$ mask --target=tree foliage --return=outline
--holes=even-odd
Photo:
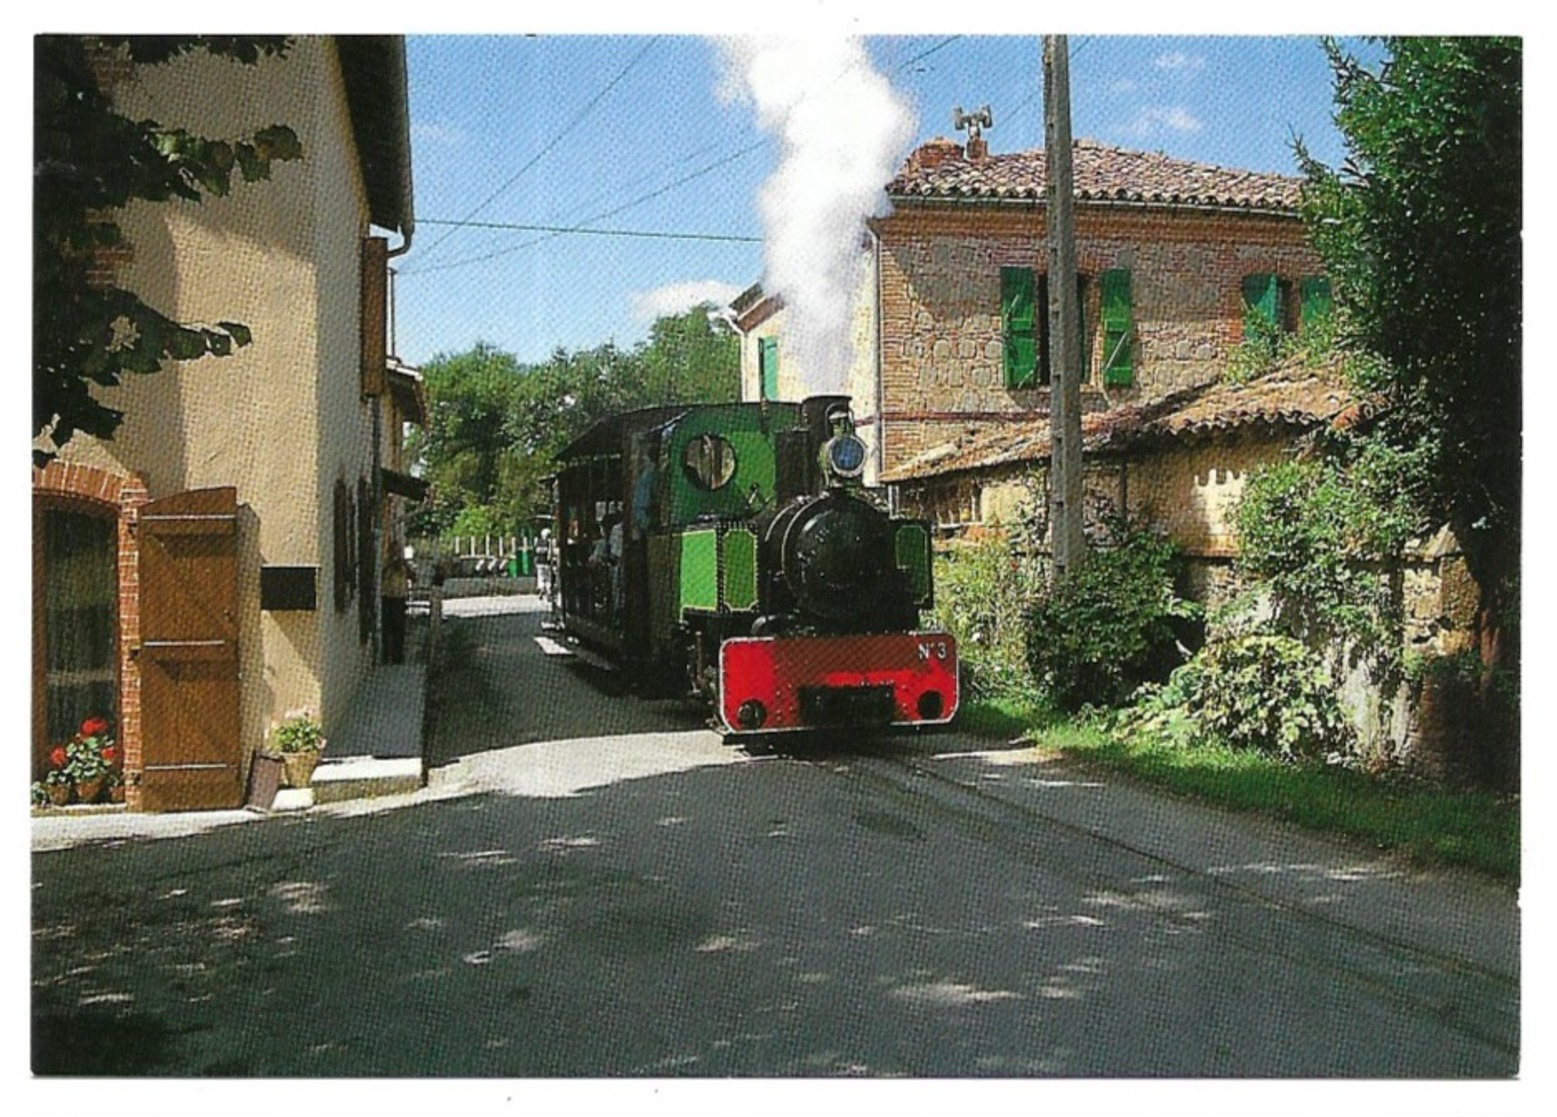
[[[1399,658],[1403,623],[1398,598],[1384,572],[1400,559],[1409,541],[1427,526],[1422,513],[1432,481],[1429,450],[1421,444],[1406,450],[1378,438],[1343,435],[1332,440],[1322,456],[1263,467],[1250,475],[1235,513],[1238,544],[1237,571],[1247,582],[1267,588],[1282,630],[1318,645],[1336,640],[1358,641],[1388,665]]]
[[[430,410],[427,429],[414,436],[411,448],[431,485],[431,495],[411,527],[417,535],[462,534],[478,524],[499,535],[515,532],[549,507],[545,478],[555,471],[555,454],[594,423],[619,411],[671,402],[729,402],[739,397],[739,340],[724,322],[710,318],[707,305],[656,320],[646,340],[627,351],[610,342],[575,352],[559,348],[543,363],[528,365],[484,342],[463,353],[437,356],[424,367]]]
[[[43,35],[35,39],[33,376],[35,436],[46,440],[34,456],[41,464],[78,431],[111,438],[123,414],[97,400],[90,386],[117,386],[125,375],[157,372],[165,361],[224,355],[251,342],[250,330],[235,321],[181,324],[142,301],[135,293],[92,276],[99,255],[125,241],[113,213],[134,199],[159,202],[177,198],[195,202],[231,192],[235,174],[246,183],[268,179],[273,162],[301,158],[301,144],[290,126],[269,123],[242,137],[210,139],[148,119],[133,120],[115,111],[99,84],[93,63],[121,52],[136,66],[159,66],[192,51],[204,51],[246,66],[289,49],[284,37]]]
[[[1335,287],[1343,340],[1381,358],[1365,365],[1364,387],[1384,393],[1391,405],[1379,434],[1404,452],[1426,447],[1434,481],[1427,495],[1429,513],[1454,526],[1494,611],[1518,569],[1521,485],[1522,111],[1522,47],[1518,38],[1386,38],[1389,57],[1377,72],[1367,69],[1332,42],[1326,43],[1335,77],[1336,120],[1345,137],[1349,155],[1338,170],[1320,164],[1299,145],[1298,154],[1307,177],[1304,212]]]
[[[1119,705],[1144,682],[1163,679],[1178,661],[1176,624],[1200,618],[1200,607],[1180,597],[1174,589],[1177,550],[1169,540],[1141,526],[1120,522],[1113,529],[1116,545],[1095,550],[1084,565],[1040,595],[1030,614],[1027,650],[1032,675],[1060,707],[1075,709],[1085,704]]]

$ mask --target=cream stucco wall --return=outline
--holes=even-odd
[[[356,607],[337,614],[333,606],[333,483],[371,476],[371,409],[359,398],[358,245],[367,228],[367,209],[334,45],[326,38],[302,37],[286,56],[247,67],[196,52],[162,67],[143,67],[112,92],[119,111],[212,136],[239,136],[275,122],[292,126],[302,142],[303,159],[274,165],[271,180],[252,184],[235,179],[232,195],[198,202],[133,203],[117,216],[135,254],[118,279],[155,308],[187,324],[235,320],[250,327],[254,342],[228,356],[170,365],[99,395],[127,416],[112,442],[76,436],[61,457],[145,476],[153,499],[194,488],[235,485],[240,506],[239,539],[243,729],[246,749],[258,745],[271,718],[298,705],[319,709],[329,733],[370,664],[370,651],[358,642]],[[258,606],[260,565],[316,565],[318,610],[312,612],[262,612]]]

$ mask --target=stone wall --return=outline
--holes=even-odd
[[[1181,550],[1185,564],[1179,591],[1214,612],[1247,590],[1236,575],[1236,506],[1250,472],[1289,453],[1290,441],[1271,432],[1246,432],[1238,436],[1168,444],[1121,459],[1088,459],[1083,474],[1088,536],[1097,539],[1104,519],[1121,508],[1165,530]],[[1409,678],[1400,670],[1382,670],[1377,657],[1349,644],[1327,650],[1340,701],[1358,731],[1357,752],[1365,762],[1410,767],[1432,777],[1502,787],[1518,785],[1517,728],[1480,681],[1455,674]],[[1403,619],[1401,660],[1414,663],[1447,663],[1456,656],[1475,664],[1478,591],[1457,541],[1446,528],[1409,550],[1399,565],[1375,571],[1380,593],[1393,600]],[[1047,532],[1047,463],[1039,462],[950,475],[898,486],[898,505],[905,514],[924,516],[937,524],[942,538],[1027,524],[1040,534]]]
[[[1082,205],[1077,220],[1078,268],[1087,281],[1082,315],[1091,377],[1083,389],[1085,409],[1155,398],[1216,379],[1242,337],[1244,313],[1242,282],[1247,274],[1274,273],[1289,283],[1323,272],[1296,216]],[[921,452],[1011,416],[1048,414],[1048,388],[1007,389],[1004,382],[999,269],[1011,265],[1047,272],[1044,212],[1038,207],[965,205],[908,206],[879,221],[882,385],[881,409],[888,429],[884,467],[891,470]],[[1131,271],[1134,384],[1107,388],[1101,384],[1102,343],[1098,275],[1116,267]]]

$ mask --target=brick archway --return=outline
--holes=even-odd
[[[47,736],[44,595],[44,559],[41,531],[43,513],[52,510],[80,511],[115,520],[115,563],[117,586],[116,688],[118,704],[117,739],[124,756],[127,804],[132,811],[140,807],[139,781],[143,766],[139,673],[132,653],[140,641],[139,553],[135,527],[139,510],[150,498],[145,480],[135,474],[119,475],[93,466],[55,461],[33,472],[33,731],[34,767],[50,746]]]

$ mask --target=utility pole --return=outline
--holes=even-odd
[[[1051,388],[1051,447],[1049,516],[1055,582],[1064,581],[1087,557],[1083,526],[1082,451],[1080,400],[1080,351],[1067,36],[1044,36],[1043,49],[1045,131],[1047,175],[1047,233],[1049,244],[1049,308],[1052,381]]]

